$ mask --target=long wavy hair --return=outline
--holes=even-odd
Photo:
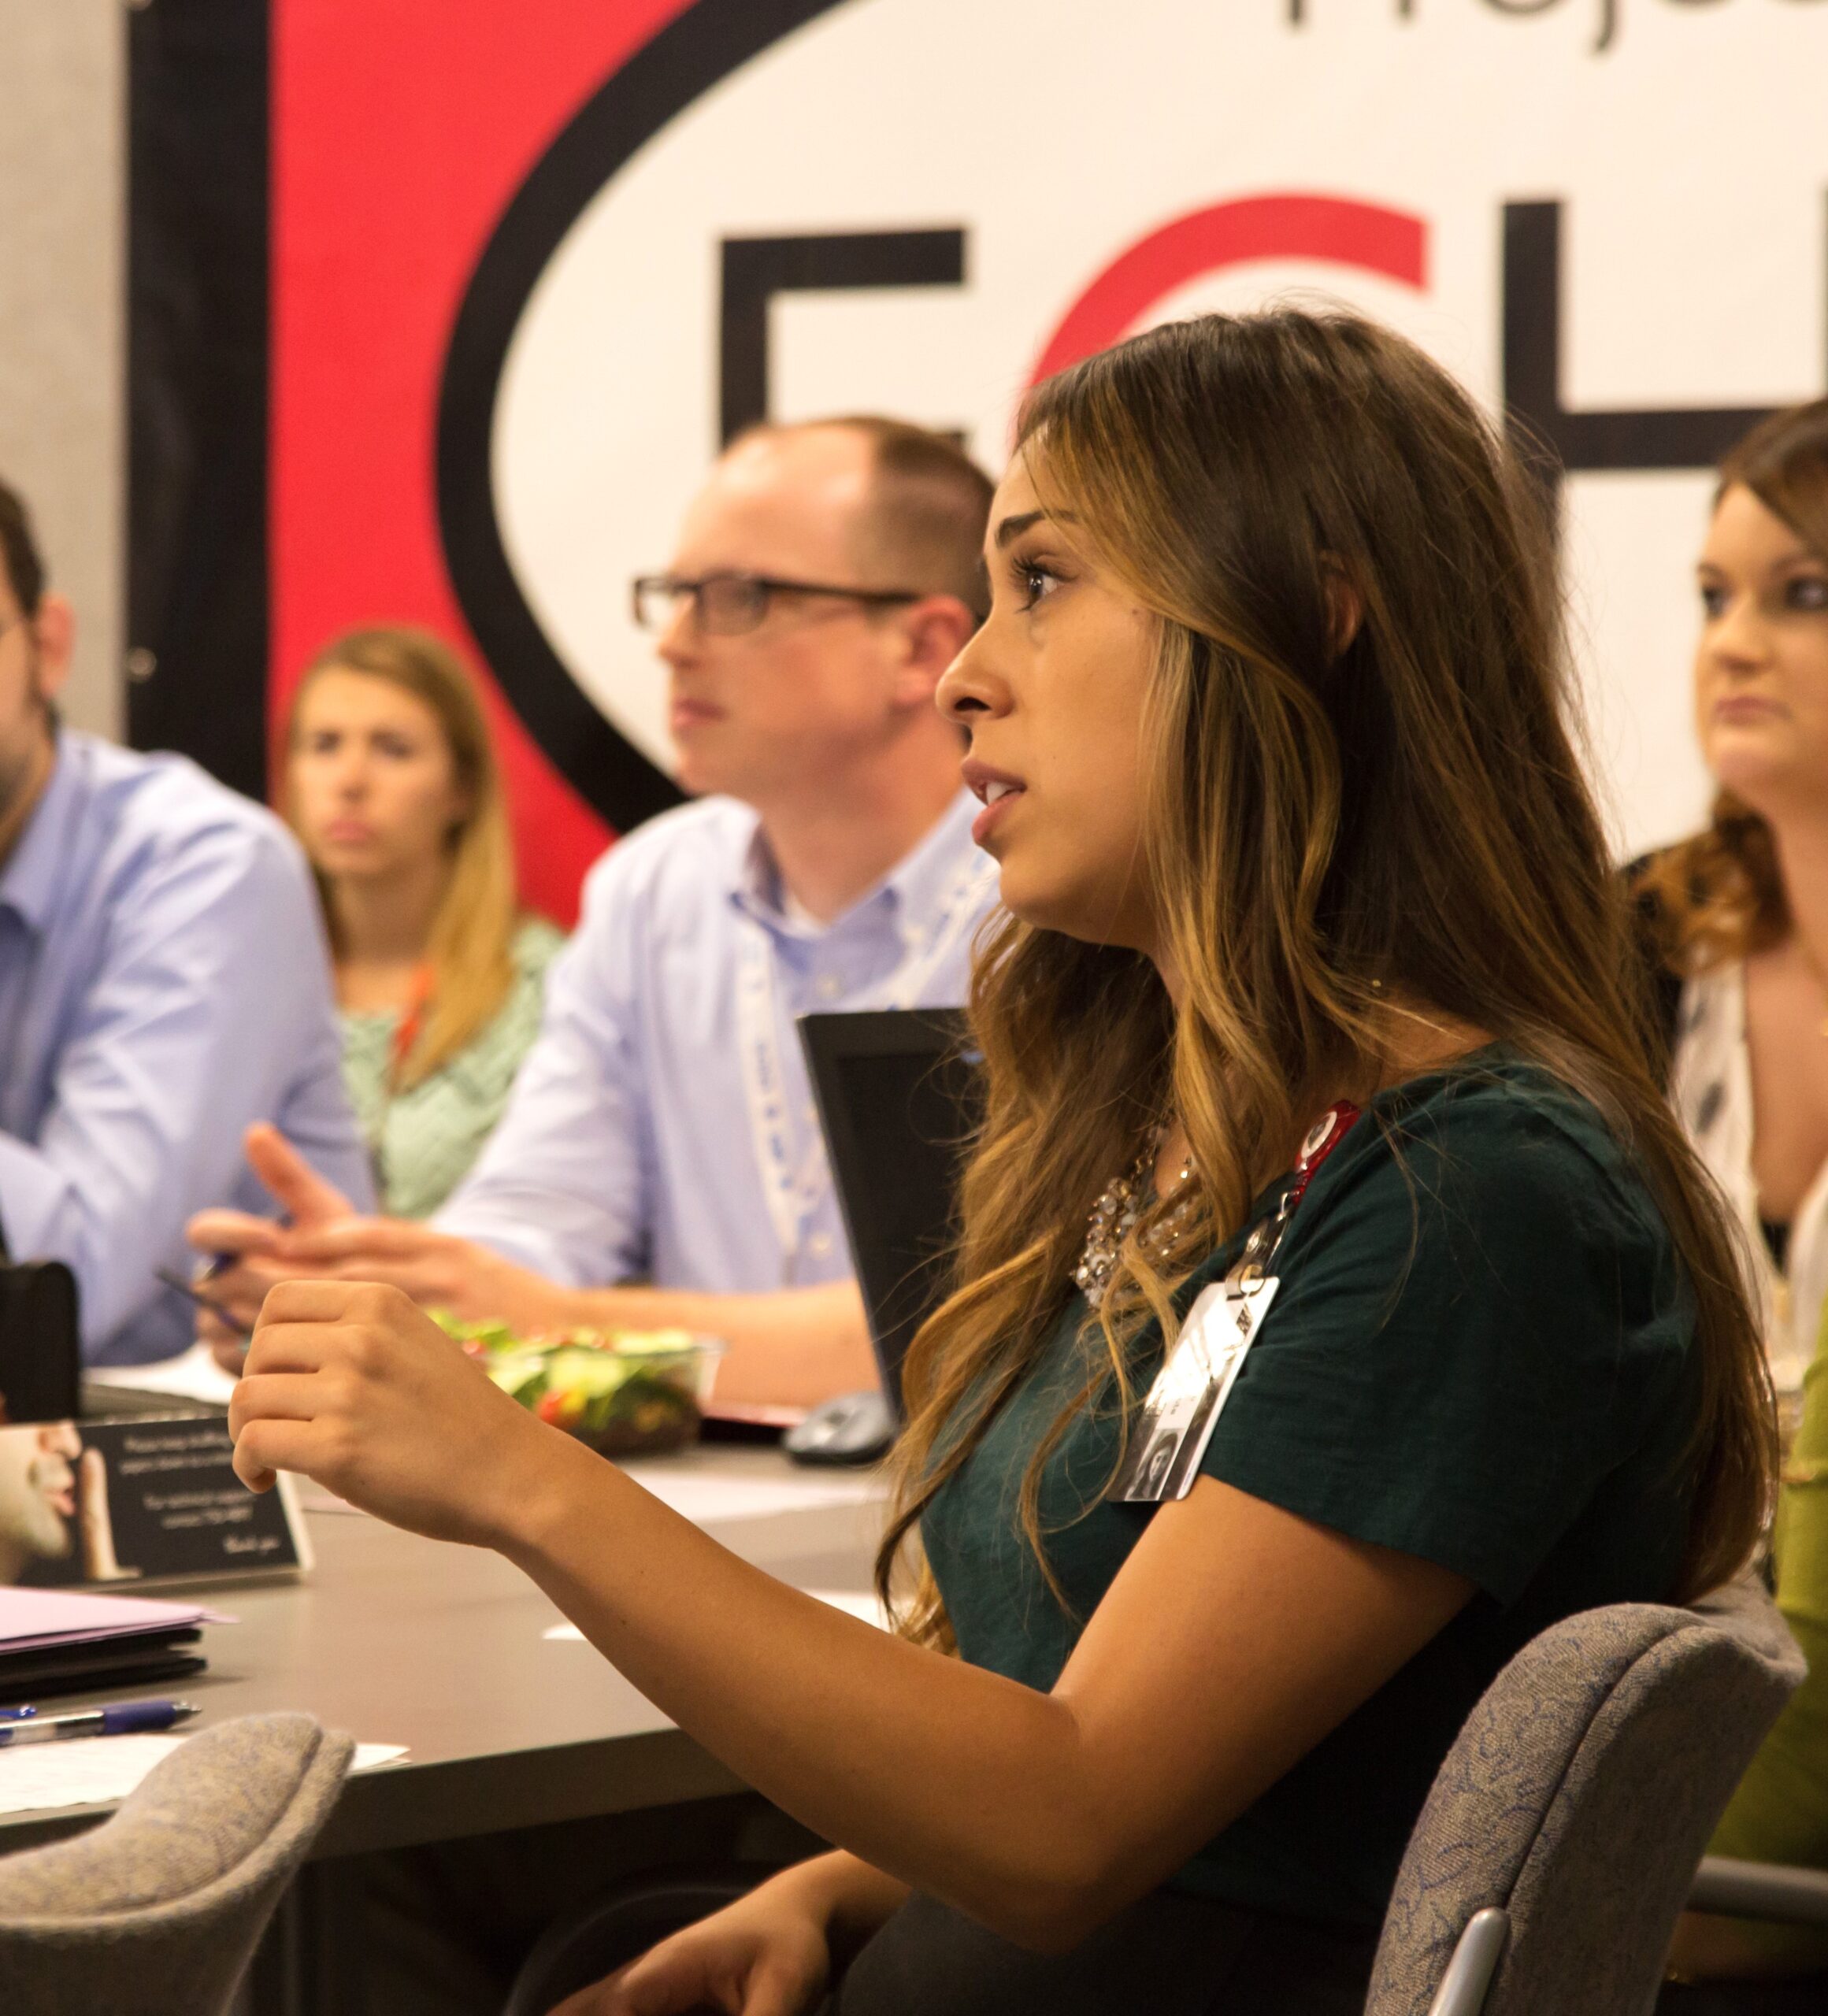
[[[449,880],[431,928],[425,955],[432,977],[431,996],[422,1027],[400,1069],[402,1089],[423,1081],[476,1038],[499,1012],[515,980],[513,943],[520,918],[513,839],[491,737],[476,687],[454,649],[432,632],[406,625],[377,625],[351,631],[327,644],[310,663],[293,698],[286,726],[287,781],[280,795],[282,814],[298,830],[291,801],[289,759],[302,701],[313,678],[328,670],[345,670],[385,681],[418,698],[436,714],[469,809],[447,837]],[[313,869],[333,951],[338,951],[336,914],[326,878]]]
[[[1689,973],[1771,947],[1788,936],[1793,921],[1772,837],[1765,819],[1729,791],[1716,793],[1705,828],[1650,858],[1637,876],[1637,888],[1651,899],[1665,957],[1674,970]],[[1768,415],[1730,450],[1721,464],[1714,504],[1733,485],[1745,485],[1822,559],[1828,560],[1828,398]]]
[[[1166,1249],[1148,1250],[1166,1214],[1156,1206],[1126,1244],[1099,1319],[1081,1331],[1083,1375],[1028,1463],[1017,1515],[1051,1582],[1037,1505],[1042,1469],[1081,1410],[1115,1399],[1129,1421],[1130,1345],[1151,1317],[1173,1340],[1172,1288],[1244,1217],[1326,1088],[1382,1082],[1392,1002],[1411,1000],[1515,1047],[1589,1099],[1642,1168],[1685,1264],[1694,1297],[1702,1375],[1682,1592],[1712,1587],[1746,1561],[1762,1529],[1774,1460],[1769,1379],[1720,1207],[1654,1080],[1625,902],[1571,731],[1559,591],[1542,493],[1462,389],[1408,342],[1352,315],[1281,313],[1185,321],[1138,336],[1041,384],[1021,413],[1017,444],[1045,501],[1155,618],[1143,844],[1156,927],[1185,982],[1178,1012],[1144,956],[1003,919],[979,947],[969,1016],[984,1061],[987,1111],[963,1180],[957,1289],[918,1334],[903,1373],[909,1418],[897,1455],[898,1504],[877,1566],[886,1599],[903,1542],[1038,1360],[1070,1298],[1069,1275],[1100,1188],[1134,1161],[1151,1125],[1174,1113],[1190,1137],[1200,1208]],[[923,1643],[950,1643],[942,1606],[924,1573],[901,1628]]]

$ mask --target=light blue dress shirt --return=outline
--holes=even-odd
[[[85,1355],[96,1362],[140,1362],[181,1351],[195,1333],[192,1306],[154,1279],[155,1267],[191,1271],[184,1225],[194,1211],[224,1203],[269,1214],[274,1205],[244,1162],[241,1137],[253,1121],[273,1121],[321,1173],[365,1208],[372,1195],[367,1162],[340,1080],[340,1045],[319,906],[297,843],[270,813],[218,785],[187,758],[139,754],[65,729],[53,775],[0,879],[0,1224],[13,1258],[57,1257],[72,1266],[80,1287]]]
[[[788,917],[755,812],[728,799],[707,799],[657,817],[616,845],[590,872],[578,932],[548,973],[543,1028],[519,1075],[506,1117],[469,1177],[434,1222],[569,1286],[601,1286],[636,1277],[679,1290],[755,1292],[841,1280],[854,1271],[823,1156],[794,1018],[807,1012],[958,1004],[965,999],[973,938],[996,895],[996,868],[969,836],[977,803],[963,793],[936,826],[883,882],[827,927]],[[803,1222],[787,1251],[771,1210],[745,1075],[740,980],[758,944],[766,944],[789,1162],[799,1175],[812,1171]]]

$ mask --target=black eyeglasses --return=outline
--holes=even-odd
[[[669,575],[638,577],[632,583],[632,610],[636,624],[646,630],[664,628],[673,618],[682,600],[692,599],[699,624],[708,634],[736,636],[751,632],[762,625],[774,596],[783,595],[836,598],[877,606],[910,603],[924,598],[924,591],[872,590],[729,572],[712,573],[695,580]]]

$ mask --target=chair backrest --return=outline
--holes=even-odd
[[[226,2007],[284,1887],[334,1807],[354,1749],[350,1737],[324,1730],[307,1714],[279,1714],[247,1717],[198,1732],[158,1764],[110,1819],[80,1836],[0,1858],[0,2008],[61,2016],[106,2010],[111,2016],[146,2016],[180,2010],[212,2016]]]
[[[517,1973],[501,2016],[545,2016],[565,1999],[617,1970],[674,1933],[736,1901],[774,1872],[766,1866],[721,1864],[684,1870],[655,1872],[611,1889],[555,1921],[537,1940]]]
[[[1481,1910],[1507,1912],[1510,1933],[1484,1996],[1449,1998],[1486,2016],[1638,2016],[1652,2008],[1670,1938],[1706,1840],[1757,1746],[1804,1673],[1802,1658],[1763,1587],[1746,1581],[1719,1592],[1693,1610],[1625,1604],[1567,1618],[1522,1648],[1485,1693],[1444,1762],[1411,1840],[1378,1949],[1366,2016],[1429,2016],[1461,1935]]]

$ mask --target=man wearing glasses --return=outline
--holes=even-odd
[[[184,1267],[185,1217],[204,1202],[227,1196],[258,1209],[265,1196],[243,1160],[243,1133],[254,1120],[276,1121],[293,1161],[366,1200],[366,1158],[340,1082],[340,1050],[319,911],[297,843],[270,813],[217,784],[184,758],[136,754],[61,726],[54,705],[69,666],[74,620],[67,601],[50,588],[22,500],[0,484],[0,1234],[13,1257],[61,1259],[76,1277],[85,1355],[97,1362],[137,1362],[181,1351],[194,1330],[191,1308],[154,1271]]]
[[[933,707],[936,683],[979,621],[988,480],[948,440],[903,424],[867,418],[755,430],[732,446],[685,516],[670,570],[633,584],[633,610],[667,665],[680,782],[699,799],[619,842],[590,874],[579,932],[548,978],[546,1021],[499,1128],[464,1185],[429,1226],[358,1216],[268,1136],[250,1151],[291,1214],[290,1229],[223,1211],[204,1214],[191,1231],[199,1251],[243,1256],[211,1291],[249,1318],[272,1280],[312,1271],[395,1282],[425,1305],[536,1332],[580,1325],[688,1328],[729,1340],[717,1390],[719,1405],[806,1405],[875,1381],[863,1319],[793,1025],[806,1012],[953,1004],[963,999],[973,931],[995,897],[994,868],[969,838],[976,804],[961,788],[959,739]],[[219,1321],[205,1318],[228,1363],[235,1354]]]

